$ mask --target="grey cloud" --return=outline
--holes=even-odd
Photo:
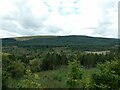
[[[51,6],[47,3],[48,2],[44,0],[43,3],[48,7],[48,11],[51,12],[52,10]]]
[[[19,22],[23,27],[27,29],[31,28],[32,29],[36,29],[43,26],[42,22],[43,24],[43,20],[44,21],[46,20],[42,18],[35,18],[32,14],[32,12],[30,8],[26,6],[25,6],[20,9],[19,10],[19,17],[17,18]],[[45,18],[45,17],[44,16],[44,18]]]
[[[34,30],[31,29],[27,30],[22,27],[23,26],[18,26],[17,24],[12,21],[8,20],[7,20],[0,22],[0,29],[11,32],[11,33],[15,33],[25,35],[30,35],[34,34]]]
[[[17,11],[10,13],[7,15],[1,18],[0,19],[0,28],[1,30],[5,30],[10,32],[24,35],[36,35],[44,33],[53,33],[55,34],[60,33],[64,33],[64,30],[61,28],[55,26],[45,25],[44,26],[44,22],[48,19],[49,15],[49,14],[45,16],[36,17],[32,14],[31,7],[27,5],[27,0],[12,0],[15,1],[15,6],[16,4]],[[104,5],[103,8],[104,13],[103,18],[104,19],[99,22],[99,26],[97,27],[91,27],[87,29],[92,29],[94,30],[93,35],[96,34],[105,35],[109,35],[111,30],[109,27],[114,23],[109,20],[113,17],[110,17],[109,14],[110,10],[114,7],[116,8],[116,4],[114,4],[118,1],[116,0],[111,0],[110,3]],[[75,7],[71,7],[72,9],[73,10],[71,12],[67,12],[64,10],[65,8],[62,1],[61,3],[60,1],[60,6],[57,8],[59,13],[62,15],[68,15],[72,12],[72,13],[76,13],[79,14],[80,12],[79,8]],[[52,8],[47,2],[43,1],[43,2],[48,8],[48,14],[52,9]],[[75,4],[76,4],[81,0],[75,0],[74,3]],[[73,12],[74,11],[76,12]],[[15,22],[17,23],[14,23]]]
[[[12,33],[15,33],[25,35],[37,35],[46,33],[47,34],[55,34],[60,32],[64,32],[63,31],[61,28],[54,26],[48,25],[44,25],[44,22],[48,19],[48,15],[41,17],[36,18],[32,13],[31,9],[28,5],[27,7],[27,3],[25,2],[23,3],[17,3],[16,6],[18,9],[18,11],[11,13],[10,14],[3,17],[0,22],[0,29],[8,31]]]
[[[102,18],[100,22],[99,20],[99,24],[98,27],[94,28],[93,36],[94,34],[98,34],[104,36],[114,35],[112,31],[113,31],[113,28],[109,28],[115,23],[116,23],[118,22],[114,22],[110,20],[114,17],[109,15],[111,14],[109,13],[114,12],[113,9],[114,7],[114,9],[118,7],[116,7],[117,0],[113,1],[115,0],[110,0],[109,3],[105,3],[101,5],[103,5],[102,9],[103,11],[103,20]],[[116,16],[117,16],[117,15],[116,14]],[[114,29],[114,31],[115,31],[115,30]],[[116,29],[116,31],[117,31],[117,30]]]
[[[25,17],[20,20],[19,21],[20,24],[26,29],[36,29],[43,26],[43,23],[38,20],[31,17],[25,18]]]
[[[34,29],[39,27],[43,25],[41,21],[42,20],[39,20],[27,14],[25,15],[24,16],[18,13],[16,14],[19,14],[19,18],[18,16],[14,16],[13,18],[13,14],[3,17],[3,24],[5,22],[11,23],[13,21],[17,22],[22,26],[24,26],[22,27],[26,29],[33,28]],[[23,14],[25,14],[24,12]],[[22,12],[21,11],[21,13],[22,13]],[[10,22],[8,22],[8,21],[9,21]]]
[[[74,3],[75,4],[79,2],[81,0],[74,0],[73,4]]]
[[[63,31],[61,28],[54,26],[47,25],[49,26],[45,26],[43,30],[46,32],[50,33],[54,33],[55,34]]]
[[[88,28],[84,28],[87,29],[96,29],[96,27],[90,27]]]
[[[109,22],[108,23],[106,22],[101,22],[103,23],[99,23],[99,26],[95,28],[94,29],[93,35],[96,34],[104,36],[109,35],[111,34],[111,30],[113,29],[108,28],[113,24]]]
[[[21,7],[20,7],[19,11],[19,15],[17,19],[18,21],[25,29],[30,29],[28,28],[34,29],[38,29],[36,28],[42,27],[43,24],[42,24],[44,20],[40,18],[35,18],[32,13],[31,8],[26,5],[25,5]]]
[[[32,13],[31,9],[27,4],[27,3],[23,1],[22,3],[17,3],[15,4],[18,10],[19,11],[12,12],[14,13],[9,13],[9,14],[1,18],[0,19],[0,29],[5,30],[11,32],[18,33],[16,34],[29,35],[35,35],[37,32],[37,30],[42,30],[39,28],[42,28],[46,26],[42,23],[46,20],[47,20],[48,17],[46,16],[36,18]],[[17,23],[14,23],[15,22]]]

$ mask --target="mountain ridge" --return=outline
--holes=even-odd
[[[36,48],[49,47],[66,47],[80,49],[82,48],[87,49],[102,49],[100,48],[109,49],[115,47],[118,43],[118,39],[112,38],[105,38],[93,37],[77,35],[70,35],[68,36],[37,36],[33,37],[35,36],[27,37],[12,38],[8,38],[2,39],[3,41],[3,46],[11,46],[26,47],[32,47]]]

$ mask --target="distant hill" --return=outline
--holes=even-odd
[[[3,46],[9,46],[13,45],[23,47],[68,47],[81,49],[85,48],[83,49],[102,49],[114,47],[117,45],[118,41],[117,39],[111,38],[104,38],[96,37],[82,36],[78,36],[72,35],[70,36],[38,36],[24,37],[12,38],[8,38],[2,39],[3,41]]]

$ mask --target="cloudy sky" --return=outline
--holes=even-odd
[[[29,35],[27,36],[36,35],[85,35],[89,36],[114,38],[118,37],[118,1],[120,0],[0,0],[0,38],[13,37],[24,36]]]

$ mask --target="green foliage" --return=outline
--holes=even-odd
[[[120,89],[120,62],[116,60],[112,60],[110,61],[106,61],[106,62],[102,64],[98,64],[98,67],[100,71],[99,72],[92,75],[94,86],[95,88],[104,89],[111,89],[109,90],[114,89]]]
[[[24,72],[25,68],[23,63],[18,60],[19,61],[14,61],[11,63],[12,64],[8,66],[8,70],[12,77],[19,78],[23,76],[24,74]]]
[[[3,72],[2,70],[2,89],[8,88],[7,87],[8,84],[7,81],[10,76],[9,73],[4,70]]]
[[[68,59],[66,55],[63,51],[61,51],[59,56],[60,58],[59,63],[62,65],[67,65],[68,61]]]
[[[92,81],[90,77],[86,77],[81,80],[81,84],[83,89],[88,90],[92,88],[93,88],[93,86]]]
[[[30,60],[29,62],[31,70],[31,71],[36,72],[40,71],[41,69],[41,64],[42,64],[41,60],[37,59],[32,59],[34,60]]]
[[[43,59],[42,60],[42,65],[41,66],[42,70],[52,70],[57,68],[61,65],[65,65],[67,61],[67,59],[66,55],[62,54],[60,55],[57,53],[47,53]]]
[[[3,51],[2,58],[3,56],[2,64],[2,68],[3,72],[2,73],[3,77],[2,82],[3,80],[3,86],[4,88],[11,87],[9,88],[19,87],[28,88],[41,87],[41,83],[43,85],[44,83],[44,87],[53,87],[57,88],[58,87],[62,88],[63,87],[67,87],[67,86],[71,88],[76,87],[84,88],[85,89],[91,89],[92,88],[93,83],[95,88],[110,88],[119,87],[119,77],[120,73],[119,69],[120,67],[116,64],[112,62],[113,63],[109,65],[107,64],[104,65],[100,64],[99,68],[101,72],[94,74],[93,75],[93,81],[91,81],[91,76],[88,76],[92,73],[90,69],[96,68],[96,64],[98,63],[103,63],[117,57],[117,53],[114,53],[117,48],[116,44],[117,40],[115,39],[99,38],[95,38],[83,36],[61,36],[63,37],[56,36],[51,37],[51,35],[48,39],[48,37],[38,37],[22,38],[25,40],[18,40],[18,41],[12,38],[7,39],[3,39]],[[113,53],[105,54],[107,55],[99,54],[85,53],[81,51],[94,51],[111,50],[112,48]],[[66,71],[67,73],[66,67],[68,63],[68,59],[69,61],[67,79],[67,84],[66,86]],[[36,72],[39,73],[43,72],[42,73],[41,78],[38,76],[38,80],[36,77]],[[82,76],[82,72],[80,69],[80,65],[81,65],[85,67],[84,71],[82,67],[83,72],[84,72]],[[29,69],[32,71],[27,70],[26,75],[24,75],[25,73],[25,69]],[[60,70],[61,66],[65,66],[63,70]],[[106,85],[106,82],[110,82],[108,83]],[[98,71],[94,71],[92,72],[96,72]],[[77,60],[72,60],[75,59]]]
[[[77,58],[78,61],[80,61],[80,64],[87,68],[91,68],[96,67],[96,64],[101,62],[104,63],[106,61],[110,61],[110,60],[115,58],[115,54],[114,54],[110,52],[110,53],[103,54],[99,54],[95,53],[96,54],[90,53],[78,53],[76,58]]]
[[[75,88],[79,86],[80,80],[81,78],[82,80],[82,74],[79,63],[77,60],[72,60],[74,61],[69,61],[68,68],[67,81],[67,86],[70,88]]]
[[[25,74],[23,79],[19,81],[18,86],[20,88],[41,88],[40,79],[40,78],[37,74],[33,74],[30,70],[26,70],[26,76]]]
[[[60,68],[55,70],[49,70],[40,72],[40,76],[41,78],[40,83],[41,83],[43,88],[67,88],[66,83],[66,74],[67,70],[66,65],[64,68],[64,66]]]
[[[43,37],[44,38],[36,37],[38,38],[34,37],[31,37],[31,39],[27,39],[23,38],[26,40],[20,41],[18,39],[18,41],[13,38],[2,39],[3,43],[3,46],[9,45],[8,46],[16,45],[24,47],[25,46],[30,46],[34,47],[35,46],[50,47],[54,47],[58,46],[65,47],[69,47],[82,50],[106,50],[106,48],[109,49],[113,46],[116,45],[117,41],[117,39],[99,38],[84,36],[55,36],[53,37],[52,35],[51,39],[49,36],[49,38]]]
[[[47,53],[43,59],[42,62],[42,67],[41,65],[42,70],[46,70],[53,69],[53,67],[52,63],[53,65],[52,60],[53,60],[50,53]]]

